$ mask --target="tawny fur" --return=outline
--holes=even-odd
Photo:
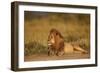
[[[70,43],[65,43],[64,48],[64,53],[87,53],[87,51],[81,48],[81,47],[77,45],[73,45]]]

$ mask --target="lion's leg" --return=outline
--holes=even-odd
[[[48,52],[48,56],[54,55],[54,51],[53,50],[49,50]]]
[[[54,54],[52,48],[53,47],[48,47],[48,56],[50,56]]]
[[[51,55],[50,48],[49,46],[48,48],[48,56],[50,56]]]
[[[89,53],[87,51],[78,46],[74,46],[74,49],[83,53]]]
[[[58,50],[56,50],[56,55],[59,56],[60,56],[64,55],[64,50],[62,49]]]
[[[51,51],[49,49],[48,54],[49,57],[51,55]]]
[[[54,52],[54,54],[58,56],[58,50],[55,49]]]
[[[59,56],[60,56],[64,55],[64,51],[63,50],[59,52],[58,55]]]
[[[55,55],[55,49],[53,47],[49,47],[48,50],[48,56]]]

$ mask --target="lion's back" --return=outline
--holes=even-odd
[[[68,43],[64,43],[64,52],[67,53],[73,53],[74,52],[74,48],[73,48],[72,44]]]

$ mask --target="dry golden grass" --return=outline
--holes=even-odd
[[[43,14],[45,15],[40,15],[38,14],[34,16],[34,11],[33,14],[34,18],[30,17],[32,18],[29,20],[28,19],[27,15],[28,16],[30,12],[28,14],[28,11],[25,15],[25,19],[24,34],[25,51],[25,55],[39,54],[46,54],[47,52],[47,41],[50,30],[53,28],[58,29],[56,30],[60,31],[64,38],[65,42],[69,42],[69,43],[73,42],[78,44],[81,47],[87,50],[91,49],[90,48],[90,22],[89,20],[90,18],[88,14],[67,14],[51,13],[46,14],[48,13],[45,14],[47,15]],[[40,16],[42,17],[39,17]]]

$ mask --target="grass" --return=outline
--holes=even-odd
[[[90,48],[90,21],[89,22],[90,16],[87,14],[71,14],[55,13],[51,13],[35,12],[30,12],[26,11],[25,14],[25,18],[24,35],[25,51],[25,56],[35,54],[46,54],[47,52],[47,41],[50,30],[53,28],[58,29],[56,30],[60,31],[64,38],[65,42],[69,42],[69,43],[73,42],[78,44],[81,47],[87,50],[91,49]]]
[[[34,41],[32,42],[31,42],[27,44],[25,44],[25,55],[27,55],[38,54],[43,53],[41,54],[47,53],[47,47],[46,47],[39,43],[35,41]]]

